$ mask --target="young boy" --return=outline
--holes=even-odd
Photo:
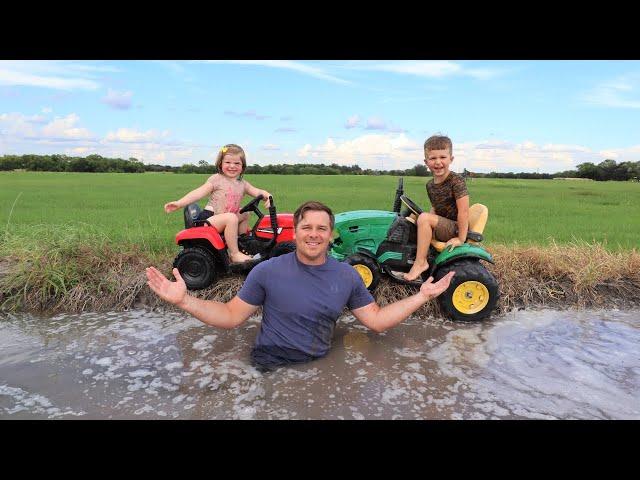
[[[438,240],[446,243],[447,248],[452,248],[465,242],[468,230],[469,208],[469,195],[464,179],[449,169],[454,158],[452,154],[452,142],[448,137],[435,135],[427,139],[424,145],[425,163],[433,174],[433,179],[427,183],[426,188],[432,206],[428,213],[424,212],[420,214],[417,220],[417,249],[415,261],[410,271],[404,275],[405,279],[411,281],[418,279],[421,273],[428,269],[427,254],[433,235]]]

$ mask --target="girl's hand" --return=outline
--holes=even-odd
[[[166,213],[170,213],[180,208],[180,207],[177,202],[169,202],[164,205],[164,209]]]
[[[262,194],[264,198],[265,208],[269,208],[271,206],[269,198],[272,195],[268,192],[263,190]]]

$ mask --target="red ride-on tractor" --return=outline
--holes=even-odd
[[[176,234],[176,243],[183,248],[174,260],[173,267],[177,267],[189,290],[197,290],[207,288],[222,275],[230,273],[248,273],[255,265],[269,258],[295,251],[295,244],[293,240],[293,213],[277,213],[272,196],[270,200],[269,214],[268,218],[259,210],[258,203],[264,198],[260,195],[243,207],[238,213],[253,212],[257,215],[258,220],[250,231],[238,236],[238,247],[244,254],[255,256],[253,260],[241,263],[231,263],[223,236],[205,221],[195,221],[202,209],[195,202],[184,208],[185,229]]]

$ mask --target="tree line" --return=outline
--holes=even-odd
[[[86,157],[72,157],[64,155],[38,155],[28,154],[26,155],[3,155],[0,159],[0,171],[15,170],[62,172],[129,173],[141,173],[146,171],[145,165],[140,161],[134,158],[125,159],[117,158],[106,158],[99,155],[90,155]]]
[[[145,164],[135,158],[124,159],[118,158],[107,158],[96,154],[85,157],[74,157],[63,155],[40,155],[28,154],[26,155],[3,155],[0,159],[0,171],[24,170],[29,171],[74,172],[117,173],[168,172],[189,174],[190,173],[211,174],[216,173],[215,165],[204,160],[200,160],[197,164],[186,164],[179,166],[174,166],[155,164]],[[244,173],[251,174],[271,174],[294,175],[306,174],[329,175],[386,175],[427,176],[431,173],[423,164],[404,170],[381,170],[363,169],[357,165],[345,166],[334,163],[330,165],[320,164],[303,164],[249,165]]]
[[[146,164],[135,158],[107,158],[96,154],[83,157],[73,157],[65,155],[4,155],[0,157],[0,171],[23,170],[30,171],[128,173],[159,172],[214,174],[216,165],[201,159],[197,164],[186,164],[179,166],[174,166],[155,164]],[[551,174],[526,172],[499,172],[481,173],[467,172],[471,177],[486,178],[542,179],[565,178],[582,178],[600,181],[612,180],[617,181],[640,180],[640,162],[624,162],[618,163],[614,160],[608,159],[596,164],[588,162],[577,165],[576,169]],[[246,170],[246,174],[269,174],[292,175],[312,174],[319,175],[370,175],[415,176],[425,177],[432,175],[424,164],[419,164],[404,170],[387,170],[363,169],[357,165],[346,166],[333,163],[329,165],[321,164],[297,164],[249,165]]]

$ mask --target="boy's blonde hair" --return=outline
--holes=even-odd
[[[426,140],[424,144],[424,151],[428,152],[432,150],[440,150],[449,149],[450,154],[452,154],[452,142],[450,138],[446,136],[440,135],[433,135]]]
[[[246,161],[246,156],[244,151],[239,145],[233,144],[227,144],[221,148],[217,156],[215,165],[218,173],[222,173],[222,169],[221,167],[223,159],[226,154],[239,154],[242,164],[242,170],[241,174],[237,179],[241,180],[247,166]]]

